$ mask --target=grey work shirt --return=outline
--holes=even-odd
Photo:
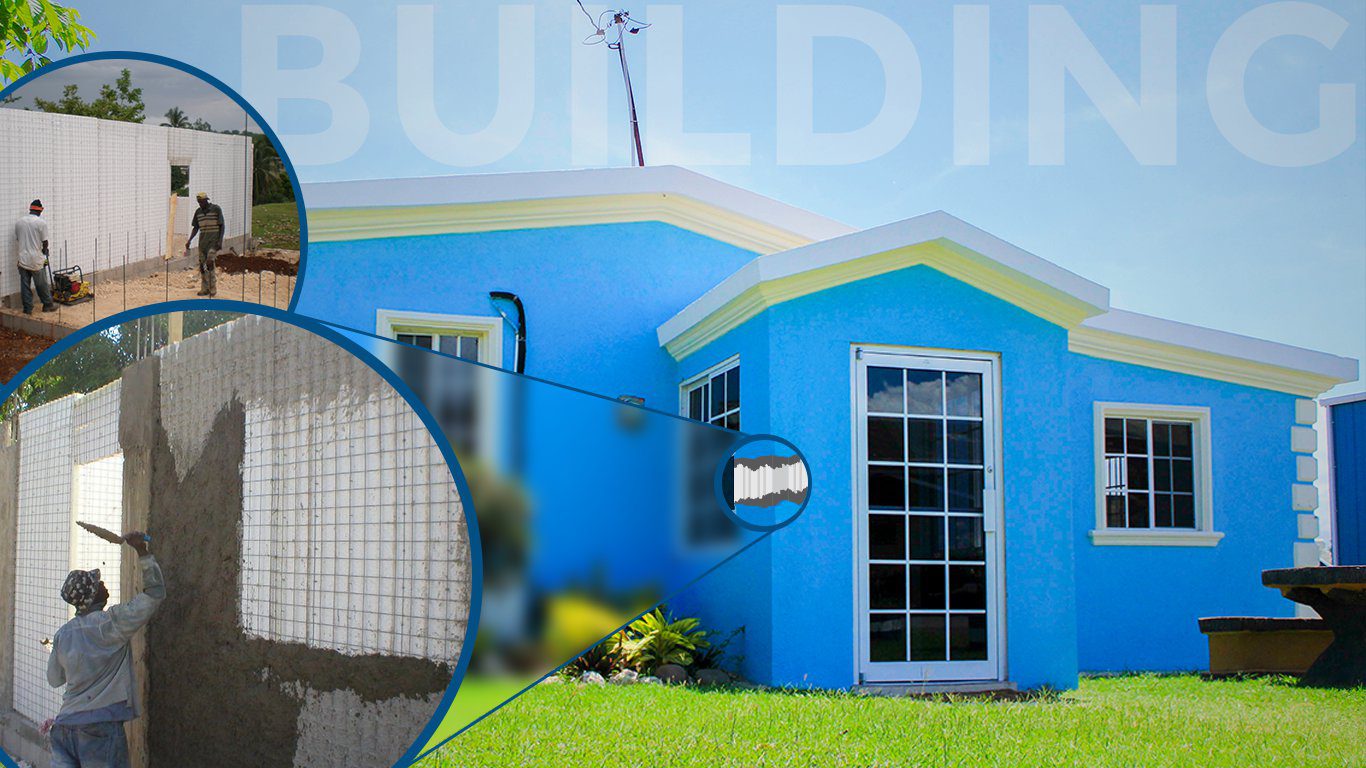
[[[15,238],[18,242],[18,265],[26,270],[34,271],[42,269],[46,260],[42,252],[43,242],[49,239],[49,226],[40,216],[30,214],[22,217],[15,223]]]
[[[130,705],[134,718],[142,713],[134,672],[130,642],[135,633],[148,623],[166,595],[165,582],[160,567],[152,555],[138,558],[144,581],[144,591],[131,600],[112,607],[73,618],[60,628],[54,637],[47,672],[49,684],[55,687],[66,686],[59,718],[106,708],[122,703]]]

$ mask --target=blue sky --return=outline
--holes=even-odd
[[[1052,35],[1030,36],[1030,7],[1019,3],[989,5],[990,155],[986,165],[955,164],[955,7],[948,5],[855,1],[815,19],[826,30],[860,26],[910,41],[920,69],[918,107],[890,122],[910,129],[885,152],[832,165],[779,162],[780,119],[778,94],[801,90],[801,73],[779,68],[780,19],[801,16],[801,4],[694,2],[629,6],[635,17],[656,25],[627,40],[635,90],[646,120],[646,162],[670,161],[855,225],[868,226],[942,208],[1111,289],[1115,307],[1366,359],[1366,5],[1327,1],[1281,8],[1319,25],[1325,12],[1344,23],[1332,48],[1303,36],[1279,36],[1254,49],[1245,71],[1246,104],[1256,120],[1274,132],[1299,133],[1319,126],[1320,86],[1343,83],[1349,90],[1348,143],[1329,160],[1282,168],[1248,157],[1214,120],[1209,99],[1211,58],[1222,36],[1266,2],[1175,4],[1175,56],[1153,55],[1149,65],[1175,65],[1175,90],[1153,86],[1152,96],[1175,102],[1174,162],[1140,161],[1075,79],[1063,77],[1065,157],[1060,165],[1030,163],[1030,75],[1049,81],[1031,60],[1056,48]],[[605,116],[605,133],[583,132],[579,159],[622,166],[630,163],[621,81],[611,52],[598,46],[576,61],[575,49],[594,29],[572,0],[500,7],[509,24],[500,32],[498,3],[437,4],[427,24],[421,10],[407,18],[411,30],[399,46],[396,3],[322,2],[305,34],[271,37],[281,6],[227,2],[194,6],[162,1],[128,4],[76,3],[98,35],[96,49],[139,49],[186,60],[238,88],[273,121],[292,155],[306,156],[327,144],[309,135],[337,122],[363,138],[356,149],[298,167],[303,181],[563,168],[576,166],[569,111]],[[887,92],[905,93],[914,76],[902,56],[888,75],[878,54],[864,42],[830,37],[814,41],[811,94],[816,131],[849,131],[875,120]],[[435,114],[451,131],[474,132],[488,124],[499,101],[499,74],[509,81],[504,92],[527,96],[532,111],[524,136],[475,150],[498,158],[459,166],[428,155],[404,131],[398,83],[423,92],[419,78],[400,77],[399,56],[423,48],[434,50]],[[1122,85],[1137,94],[1141,77],[1139,3],[1066,3],[1066,11]],[[334,115],[322,100],[274,100],[267,50],[278,52],[280,69],[315,67],[340,51],[355,41],[356,63],[341,82],[351,94]],[[679,146],[650,124],[652,94],[660,115],[677,111],[685,131],[747,134],[748,157],[710,157]],[[586,89],[575,96],[572,71],[586,62],[601,69],[579,79]],[[500,39],[522,47],[499,68]],[[658,97],[681,74],[681,99]],[[657,71],[648,72],[653,41]]]

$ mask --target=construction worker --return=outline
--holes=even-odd
[[[33,314],[33,289],[36,285],[43,312],[56,311],[45,269],[48,263],[49,245],[49,226],[41,217],[44,208],[40,199],[34,199],[29,207],[29,214],[21,217],[15,224],[15,237],[19,244],[18,255],[18,267],[20,275],[20,293],[24,314]]]
[[[186,253],[189,253],[190,243],[198,233],[200,237],[198,262],[201,279],[201,288],[197,295],[202,296],[216,296],[216,255],[221,246],[224,227],[224,218],[221,208],[210,201],[207,193],[199,192],[196,197],[199,206],[192,216],[192,226],[186,245]]]
[[[130,601],[105,609],[109,594],[98,569],[90,571],[72,570],[61,588],[61,597],[76,608],[77,615],[58,630],[52,641],[47,673],[50,686],[66,686],[59,714],[48,724],[53,768],[130,768],[128,746],[123,724],[142,715],[130,644],[135,634],[149,622],[167,594],[161,569],[149,550],[149,539],[141,532],[124,534],[124,542],[137,552],[145,590]]]

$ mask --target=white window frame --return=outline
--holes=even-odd
[[[1095,402],[1094,407],[1093,433],[1094,443],[1094,466],[1095,526],[1089,535],[1094,546],[1166,546],[1215,547],[1225,534],[1215,530],[1213,525],[1212,466],[1210,411],[1208,407],[1112,402]],[[1196,528],[1192,529],[1148,528],[1109,528],[1106,523],[1105,422],[1106,418],[1132,418],[1149,420],[1186,422],[1192,424],[1193,480]],[[1152,445],[1147,448],[1151,456]]]
[[[1009,680],[1007,622],[1006,547],[1004,539],[1005,486],[1002,468],[1004,464],[1004,404],[1002,394],[1002,365],[999,353],[894,345],[852,344],[850,348],[851,508],[852,514],[852,599],[854,627],[853,659],[857,685],[931,683],[932,674],[926,674],[926,668],[943,671],[941,684],[952,685]],[[920,681],[879,680],[869,674],[872,665],[864,660],[867,646],[867,593],[862,588],[862,572],[867,566],[864,547],[866,539],[866,454],[862,430],[866,428],[858,416],[866,388],[866,368],[879,358],[885,358],[884,364],[897,367],[953,370],[955,362],[988,365],[989,371],[984,373],[983,419],[993,425],[988,433],[993,446],[985,451],[984,462],[991,466],[983,499],[983,520],[989,553],[989,578],[995,594],[987,613],[994,614],[994,631],[989,631],[989,655],[995,666],[995,675],[977,680],[962,679],[948,664],[976,664],[981,662],[921,662]],[[987,419],[988,408],[992,409],[991,418]]]
[[[733,541],[720,541],[694,542],[689,539],[689,521],[686,516],[691,509],[687,481],[680,472],[677,493],[680,513],[677,517],[675,534],[681,549],[690,555],[724,553],[733,549]],[[706,421],[696,421],[689,416],[689,395],[690,391],[717,374],[741,366],[740,354],[735,354],[681,381],[679,385],[679,413],[683,418],[696,423],[717,426]],[[742,400],[737,411],[741,416],[741,430],[744,426],[744,405]]]
[[[502,367],[503,347],[503,318],[495,316],[460,315],[378,309],[377,313],[376,332],[381,337],[396,340],[399,334],[444,335],[464,335],[478,338],[480,349],[476,362],[496,367]]]
[[[736,354],[684,380],[679,387],[679,413],[685,418],[692,420],[689,413],[689,396],[691,391],[718,374],[740,366],[740,356]],[[744,429],[743,403],[740,403],[734,411],[725,411],[721,416],[727,415],[733,412],[740,414],[741,421],[740,432]],[[698,421],[713,426],[724,426],[713,424],[709,421]]]

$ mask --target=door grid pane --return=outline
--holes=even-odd
[[[866,370],[865,455],[867,462],[869,660],[876,662],[983,661],[988,657],[988,607],[991,603],[984,521],[986,462],[983,377],[980,373],[870,366]],[[1139,436],[1120,433],[1109,438],[1117,442],[1132,442]]]

